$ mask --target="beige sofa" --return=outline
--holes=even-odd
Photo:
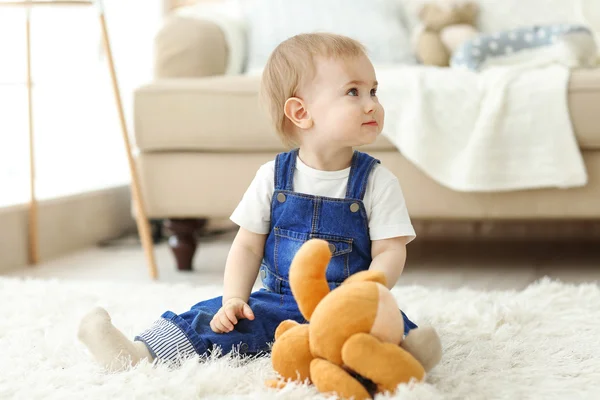
[[[179,16],[174,16],[166,20],[156,38],[155,80],[135,92],[135,142],[139,151],[137,155],[142,190],[149,218],[169,219],[169,227],[174,236],[170,239],[180,269],[190,269],[196,244],[194,234],[200,219],[228,217],[244,192],[259,166],[284,150],[259,107],[257,96],[260,78],[243,76],[224,76],[228,54],[225,38],[218,26],[210,22]],[[464,193],[452,191],[431,180],[409,162],[383,136],[373,144],[363,149],[379,159],[398,176],[403,187],[410,214],[415,221],[442,219],[464,220],[565,219],[597,219],[600,215],[600,70],[574,70],[568,89],[568,100],[572,121],[588,169],[589,183],[586,187],[566,190],[552,189],[519,191],[500,193]]]

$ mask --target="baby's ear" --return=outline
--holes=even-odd
[[[310,114],[306,108],[303,100],[297,97],[291,97],[286,100],[284,107],[284,112],[287,118],[297,127],[301,129],[308,129],[312,127],[313,121]]]
[[[385,286],[387,285],[387,281],[384,273],[380,271],[374,271],[369,270],[365,271],[362,271],[354,274],[347,278],[343,283],[344,284],[352,283],[357,282],[374,282],[379,283]]]

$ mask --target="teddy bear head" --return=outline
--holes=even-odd
[[[352,336],[357,333],[365,333],[370,334],[382,342],[400,345],[404,329],[404,324],[402,316],[395,299],[385,285],[385,278],[382,272],[365,271],[354,275],[324,298],[315,309],[311,317],[310,334],[311,339],[310,346],[311,351],[314,356],[327,359],[337,364],[342,364],[341,354],[344,343]]]
[[[466,3],[449,4],[439,3],[430,3],[424,4],[419,12],[419,17],[425,29],[432,31],[438,32],[449,26],[461,24],[475,25],[479,7],[474,3],[468,2]]]

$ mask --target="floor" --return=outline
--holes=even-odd
[[[398,285],[414,284],[433,287],[456,288],[465,286],[483,290],[493,290],[520,289],[545,276],[571,283],[600,282],[600,245],[598,241],[586,243],[580,241],[544,242],[500,242],[462,241],[458,242],[416,241],[409,245],[407,264]],[[142,251],[134,238],[109,245],[85,249],[76,253],[32,267],[23,268],[5,273],[4,276],[21,277],[144,282],[151,282]],[[176,270],[168,245],[164,242],[154,247],[159,271],[159,281],[167,283],[190,282],[197,284],[220,284],[228,251],[233,238],[232,232],[201,239],[194,261],[194,271],[180,272]]]

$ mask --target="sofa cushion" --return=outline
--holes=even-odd
[[[174,79],[160,80],[136,89],[134,100],[135,130],[136,142],[141,151],[280,151],[284,148],[268,121],[266,114],[259,106],[258,95],[260,76],[215,76],[195,79]],[[568,101],[574,130],[581,149],[600,149],[600,115],[597,111],[597,106],[600,102],[600,69],[579,69],[573,71],[568,88]],[[381,136],[373,145],[365,146],[364,150],[392,150],[396,149],[385,137]]]
[[[198,77],[225,74],[232,57],[229,52],[224,31],[215,23],[211,21],[201,20],[183,16],[169,15],[163,22],[162,28],[156,34],[154,40],[154,59],[153,72],[155,77],[165,78],[176,77]],[[210,54],[212,57],[204,57],[203,54]]]
[[[600,149],[600,114],[598,111],[598,104],[600,104],[600,69],[579,69],[574,71],[571,77],[568,90],[568,101],[571,119],[576,136],[581,148],[590,150],[593,149]]]
[[[470,193],[454,191],[435,182],[398,152],[370,152],[397,176],[402,185],[408,209],[412,219],[514,219],[580,219],[598,215],[599,205],[597,199],[600,192],[600,153],[594,151],[582,153],[591,178],[586,186],[566,190],[554,188],[487,193]],[[151,218],[184,218],[197,217],[228,218],[247,189],[259,166],[275,157],[275,152],[258,152],[239,155],[234,153],[220,154],[184,152],[178,153],[161,152],[137,154],[136,160],[147,214]]]

